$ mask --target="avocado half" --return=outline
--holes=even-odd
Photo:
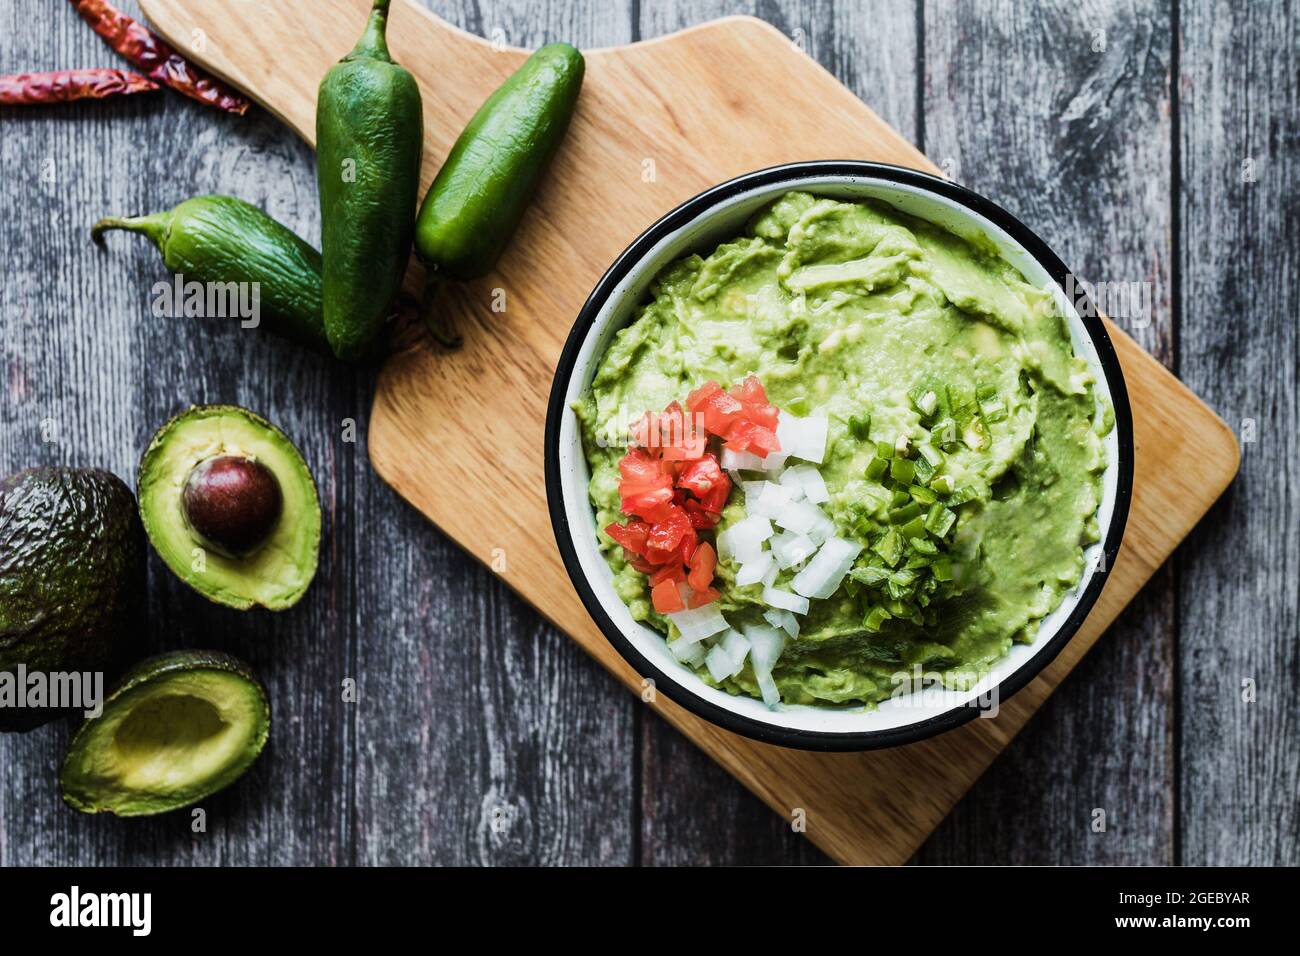
[[[321,530],[321,515],[316,486],[301,453],[282,431],[249,410],[233,405],[195,406],[169,420],[156,434],[142,457],[137,482],[140,516],[150,541],[170,569],[183,581],[210,600],[241,610],[257,607],[283,611],[297,603],[308,588],[317,570]],[[267,468],[278,483],[281,505],[273,527],[263,542],[249,553],[224,553],[190,525],[183,502],[188,481],[199,465],[230,456],[249,459]]]
[[[110,679],[118,673],[142,633],[138,617],[143,600],[146,550],[135,499],[127,485],[111,473],[99,470],[49,467],[21,471],[0,482],[0,673],[10,674],[9,684],[17,683],[20,665],[29,673],[106,672]],[[9,707],[0,697],[0,731],[26,731],[55,719],[63,712],[46,708]]]
[[[219,791],[237,780],[262,752],[269,734],[271,713],[266,690],[249,665],[226,654],[210,651],[178,651],[146,659],[131,669],[105,698],[101,717],[87,719],[72,739],[60,775],[60,791],[66,803],[80,812],[143,816],[167,812],[193,803]]]

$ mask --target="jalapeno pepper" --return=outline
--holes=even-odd
[[[390,58],[385,39],[389,0],[375,0],[365,31],[353,51],[329,71],[320,86],[317,110],[318,179],[322,216],[323,298],[324,328],[336,356],[355,359],[369,352],[392,308],[409,259],[418,194],[423,130],[421,97],[413,75]]]
[[[253,205],[233,197],[212,195],[192,198],[167,211],[144,216],[103,218],[92,227],[92,237],[101,244],[104,231],[119,229],[144,234],[160,249],[167,269],[201,283],[257,283],[260,323],[268,330],[328,354],[330,350],[322,318],[321,255],[297,235]]]
[[[580,91],[585,65],[581,52],[566,43],[553,43],[539,49],[483,104],[457,140],[424,199],[416,224],[415,248],[429,271],[423,313],[431,332],[447,346],[457,342],[431,320],[434,287],[441,278],[465,280],[481,277],[494,267],[524,213],[541,176],[565,135]]]

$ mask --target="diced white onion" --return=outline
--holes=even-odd
[[[833,520],[818,508],[818,517],[808,532],[808,536],[819,545],[822,544],[835,534],[836,528]]]
[[[797,485],[805,498],[813,504],[820,504],[829,500],[830,495],[824,480],[817,468],[811,465],[802,465],[788,469],[782,476],[782,484],[786,484],[787,476],[793,475],[792,482]]]
[[[715,682],[721,682],[737,673],[740,668],[736,666],[729,654],[720,645],[714,645],[707,653],[704,660],[710,675]]]
[[[770,608],[762,614],[766,620],[775,627],[784,629],[791,638],[797,638],[800,628],[798,619],[792,612],[776,608]]]
[[[699,607],[670,613],[666,615],[680,631],[683,640],[697,641],[727,629],[728,624],[718,608],[718,602],[714,601]]]
[[[788,489],[792,500],[799,500],[806,495],[800,473],[800,467],[785,469],[779,476],[779,484]]]
[[[736,585],[741,586],[751,585],[762,581],[774,561],[774,557],[772,551],[764,550],[755,559],[742,564],[737,572],[735,579]]]
[[[785,467],[786,461],[789,456],[784,450],[780,452],[771,452],[765,458],[761,459],[763,470],[769,472],[781,472]]]
[[[683,637],[669,643],[668,647],[677,660],[685,664],[696,665],[704,661],[706,654],[706,647],[702,641],[688,641]]]
[[[824,543],[806,567],[796,575],[791,584],[794,590],[807,598],[826,599],[833,595],[859,555],[863,546],[858,542],[832,537]]]
[[[785,641],[784,635],[773,627],[762,625],[749,625],[744,628],[744,633],[751,645],[750,662],[765,703],[773,709],[780,701],[779,693],[771,676],[772,670],[784,649]]]
[[[782,514],[785,508],[791,503],[792,495],[789,489],[771,481],[764,481],[761,488],[755,496],[750,494],[749,483],[746,483],[746,512],[752,515],[756,514],[769,518],[775,518]]]
[[[769,586],[763,589],[762,596],[763,602],[770,606],[800,614],[807,614],[809,607],[809,603],[806,597],[802,597],[785,590]]]
[[[774,561],[769,567],[767,571],[762,578],[762,582],[765,587],[771,587],[775,582],[778,575],[778,567]]]
[[[728,555],[743,564],[759,559],[763,542],[773,535],[772,523],[766,517],[759,515],[750,515],[733,525],[725,532]]]
[[[734,673],[738,673],[744,663],[750,649],[750,641],[739,632],[734,629],[728,629],[723,635],[718,645],[724,650],[731,659],[735,667]]]
[[[720,465],[725,470],[760,470],[764,468],[763,460],[753,453],[734,451],[724,446],[722,450]]]
[[[782,412],[778,419],[777,436],[782,454],[820,464],[824,458],[828,426],[828,420],[824,417],[815,417],[801,418]]]
[[[767,482],[763,480],[745,480],[740,483],[742,489],[746,497],[747,508],[750,500],[755,499],[761,494],[763,487]]]
[[[787,569],[800,564],[813,555],[817,549],[817,544],[807,535],[785,532],[770,539],[770,547],[780,568]]]
[[[783,529],[799,534],[807,532],[817,524],[821,515],[820,508],[805,501],[799,501],[789,503],[779,516],[774,519],[776,524]]]

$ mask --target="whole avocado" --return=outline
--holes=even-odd
[[[102,672],[115,676],[141,634],[139,617],[143,596],[146,555],[144,535],[133,493],[116,475],[100,470],[47,467],[21,471],[0,482],[0,673],[16,675],[20,664],[29,672]],[[57,718],[58,710],[0,707],[0,731],[27,731]]]

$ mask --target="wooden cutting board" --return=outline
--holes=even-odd
[[[937,173],[937,168],[777,30],[759,20],[731,17],[646,43],[589,52],[586,82],[569,139],[497,273],[477,283],[443,289],[443,308],[467,339],[454,355],[437,351],[412,331],[400,336],[380,378],[369,430],[371,462],[385,480],[474,556],[495,567],[512,587],[638,694],[642,680],[609,646],[582,608],[561,564],[547,515],[543,475],[543,421],[552,375],[563,342],[587,294],[618,253],[649,224],[684,199],[724,179],[765,166],[796,160],[848,158],[889,162]],[[1110,326],[1131,396],[1136,452],[1134,494],[1124,545],[1106,588],[1080,633],[1039,677],[1003,706],[997,719],[977,719],[946,735],[902,748],[861,754],[812,754],[761,745],[713,727],[661,697],[649,704],[787,819],[803,809],[810,840],[844,863],[904,863],[1050,694],[1225,488],[1238,468],[1238,447],[1229,427],[1121,331]],[[141,0],[142,8],[161,34],[205,66],[241,87],[309,142],[313,141],[316,88],[327,68],[351,48],[363,25],[369,0],[227,0]],[[426,187],[464,124],[485,98],[526,56],[458,30],[405,0],[396,0],[388,31],[393,55],[419,78],[425,109],[424,179]]]

